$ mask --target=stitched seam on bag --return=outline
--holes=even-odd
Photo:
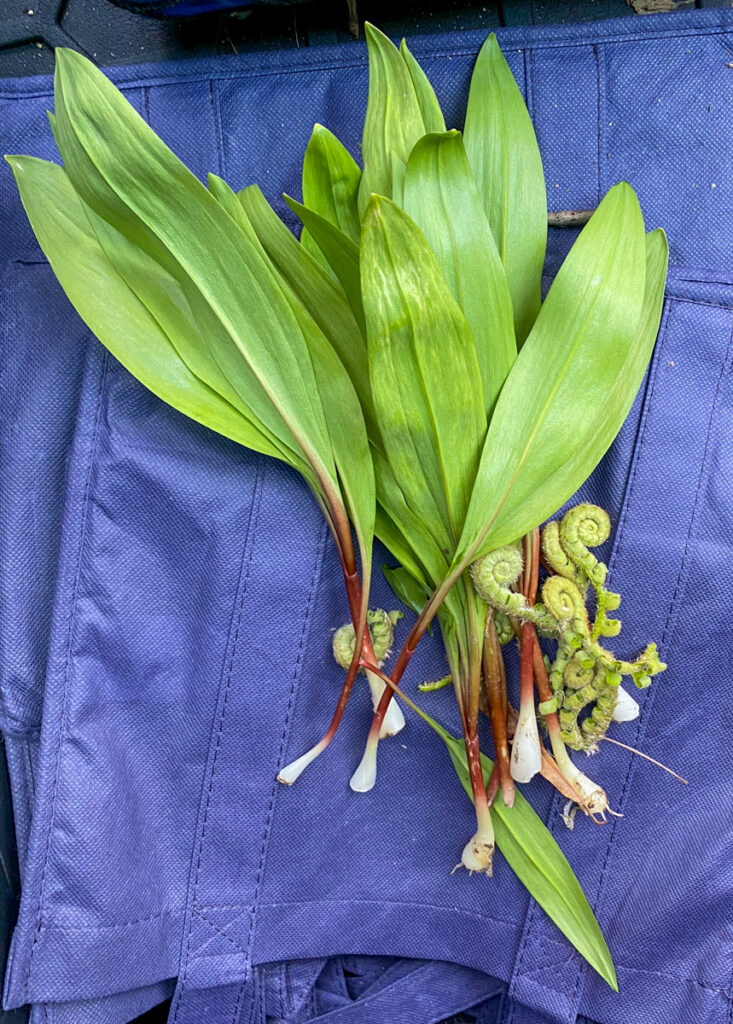
[[[619,524],[617,529],[612,552],[609,561],[609,577],[611,576],[627,520],[628,511],[637,476],[637,471],[645,438],[649,415],[652,406],[657,376],[657,369],[660,360],[669,321],[672,303],[670,302],[665,312],[656,348],[643,408],[631,462]],[[537,907],[536,901],[531,900],[525,928],[523,933],[516,967],[508,987],[508,992],[512,997],[509,1003],[505,1024],[512,1024],[515,1014],[514,994],[518,981],[521,976],[526,949],[533,932]],[[557,819],[557,812],[563,800],[558,794],[554,796],[547,825],[552,832],[552,823]],[[584,962],[580,962],[573,997],[575,997],[579,983],[584,974]],[[609,840],[609,848],[613,838],[612,834]],[[552,991],[548,986],[542,986]]]
[[[189,962],[194,913],[198,910],[196,900],[206,835],[209,811],[227,707],[233,673],[234,657],[236,652],[243,609],[247,594],[254,549],[254,540],[257,533],[267,464],[258,458],[253,500],[243,553],[243,562],[240,572],[241,576],[239,600],[236,615],[236,624],[229,656],[217,734],[199,841],[197,860],[191,897],[191,911],[186,942],[186,947],[183,972],[181,978],[181,991],[185,986]],[[181,1001],[179,992],[171,1024],[176,1024]],[[225,666],[227,652],[225,650]]]
[[[631,966],[618,963],[619,970],[629,971],[635,973],[647,975],[654,977],[664,978],[691,984],[717,995],[727,995],[727,990],[722,988],[712,986],[698,980],[681,975],[668,972],[662,972],[645,969],[641,969]]]
[[[241,591],[236,618],[236,627],[232,638],[230,626],[227,646],[231,637],[231,647],[224,694],[206,801],[200,835],[198,856],[191,899],[191,910],[186,941],[184,967],[171,1024],[177,1021],[189,965],[194,916],[197,911],[197,897],[210,804],[213,793],[214,781],[228,703],[244,604],[248,587],[254,551],[254,543],[258,527],[267,463],[258,458],[253,500],[254,515],[251,507],[238,584]],[[218,122],[219,96],[210,80],[210,103],[215,137],[217,141],[218,169],[220,176],[223,171],[223,161],[217,126]],[[238,1013],[239,997],[235,1009],[235,1020]]]
[[[325,518],[321,523],[315,557],[297,653],[284,720],[277,760],[278,770],[282,766],[290,725],[291,716],[304,658],[305,644],[308,635],[314,602],[314,597],[322,563],[327,529]],[[280,784],[276,777],[273,783],[266,818],[258,867],[255,878],[255,885],[251,905],[251,912],[247,940],[247,961],[251,963],[251,953],[254,934],[254,921],[258,903],[277,795]],[[237,1003],[238,1007],[245,988],[249,979],[244,979]],[[236,1007],[232,1024],[237,1022],[238,1012]]]
[[[269,70],[258,69],[216,73],[198,72],[194,74],[158,74],[149,78],[120,79],[115,84],[123,91],[138,88],[207,82],[212,79],[219,81],[234,81],[282,76],[282,75],[366,67],[368,62],[365,56],[357,59],[339,61],[334,58],[310,64]],[[733,26],[730,22],[710,26],[688,27],[684,30],[670,28],[666,31],[654,30],[647,33],[612,34],[574,40],[561,39],[547,40],[531,40],[512,44],[505,53],[517,53],[529,50],[573,49],[599,43],[609,44],[654,42],[658,40],[676,40],[704,38],[712,36],[728,36]],[[419,45],[413,51],[417,59],[427,61],[463,57],[476,57],[480,45],[478,41],[476,46],[460,46],[447,50],[443,48],[434,50]],[[0,91],[0,99],[14,100],[53,97],[53,88],[49,87],[42,90],[28,92],[17,90]]]
[[[241,929],[238,924],[246,915],[247,911],[242,911],[238,914],[230,915],[227,920],[219,923],[210,920],[208,916],[201,913],[201,907],[192,908],[192,913],[197,919],[196,925],[201,924],[201,918],[205,924],[211,923],[212,931],[200,927],[196,928],[195,952],[190,957],[190,961],[197,961],[201,958],[209,958],[219,956],[220,952],[211,953],[207,952],[216,939],[216,929],[221,928],[226,934],[241,935]]]
[[[53,922],[44,923],[43,927],[44,931],[80,932],[89,931],[95,932],[119,929],[157,920],[167,916],[180,915],[181,911],[177,908],[171,908],[150,915],[112,924],[96,924],[92,925],[70,924],[66,925]]]
[[[374,900],[356,898],[338,899],[301,900],[260,903],[258,907],[273,909],[288,907],[315,906],[323,904],[345,905],[390,906],[394,907],[448,911],[452,914],[457,914],[474,918],[482,922],[506,925],[518,930],[522,926],[516,922],[500,918],[487,916],[478,912],[452,907],[447,907],[443,904],[434,904],[422,902],[400,901],[386,899]],[[214,909],[245,909],[246,904],[210,904],[199,909],[209,910]]]
[[[26,992],[29,992],[33,960],[42,927],[42,907],[53,834],[60,767],[67,706],[67,694],[70,671],[72,646],[84,543],[89,505],[92,472],[94,464],[101,420],[102,399],[106,382],[110,354],[105,350],[96,399],[94,424],[88,457],[88,461],[81,506],[81,519],[75,559],[74,581],[72,587],[64,657],[62,702],[56,753],[56,760],[52,785],[52,801],[36,915],[36,929],[30,952],[25,985]]]
[[[695,536],[700,498],[703,488],[709,477],[709,451],[722,383],[729,368],[731,355],[733,348],[733,331],[731,334],[722,366],[716,383],[697,484],[678,576],[660,643],[660,654],[664,652],[667,640],[675,625],[681,597],[689,570],[688,565],[688,555],[691,539]],[[603,889],[614,843],[617,819],[611,821],[611,832],[596,890],[594,909],[600,906],[603,895]],[[637,721],[634,737],[630,745],[638,748],[643,739],[644,733],[657,690],[653,688]],[[628,760],[628,767],[619,798],[618,809],[622,813],[625,806],[625,801],[636,766],[634,757],[630,756]],[[699,982],[693,982],[703,987],[708,987]]]
[[[597,81],[597,149],[596,153],[597,165],[597,201],[599,205],[604,193],[602,169],[603,165],[602,155],[605,150],[605,133],[603,127],[605,120],[603,113],[605,109],[605,78],[604,74],[605,60],[605,51],[600,44],[594,44],[593,51],[596,65]]]
[[[30,744],[26,741],[21,740],[24,760],[26,764],[26,779],[23,788],[25,793],[28,818],[29,824],[32,819],[33,793],[33,778],[31,766],[31,761]]]
[[[675,304],[682,303],[727,311],[733,310],[733,303],[730,305],[719,302],[708,302],[703,300],[699,300],[686,297],[678,297],[672,293],[670,296],[670,302],[674,302]]]
[[[683,554],[679,575],[660,643],[661,651],[665,648],[668,635],[673,632],[689,572],[688,557],[690,542],[695,535],[700,497],[709,476],[709,467],[708,463],[710,443],[721,390],[721,385],[730,367],[730,360],[733,349],[733,331],[732,329],[723,364],[717,382],[704,445],[702,462]],[[630,765],[636,763],[630,758]]]
[[[534,99],[534,84],[532,74],[532,67],[531,50],[526,50],[523,54],[524,99],[534,127],[534,116],[535,112]]]
[[[277,1016],[282,1017],[286,1015],[285,1000],[287,963],[276,965],[275,970],[276,986],[278,1003]]]
[[[537,904],[533,899],[530,899],[530,906],[525,928],[523,930],[518,954],[517,963],[507,990],[512,996],[511,1000],[508,1003],[508,1012],[506,1018],[506,1024],[511,1024],[515,1016],[515,1002],[513,996],[516,990],[516,984],[518,979],[522,973],[525,955],[534,924],[535,912]]]
[[[200,909],[194,908],[193,913],[212,928],[216,933],[227,940],[232,946],[246,957],[247,955],[247,951],[243,946],[239,944],[218,926],[203,914]]]
[[[32,791],[33,787],[30,763],[31,759],[30,752],[30,745],[26,739],[19,739],[19,744],[22,758],[25,766],[25,773],[26,777],[23,781],[21,788],[25,799],[28,827],[25,831],[26,845],[26,862],[27,860],[28,839],[32,817]]]
[[[221,107],[218,83],[211,77],[208,82],[209,88],[209,95],[217,157],[217,169],[220,177],[227,179],[224,150]]]
[[[245,982],[240,987],[234,1009],[232,1020],[232,1024],[237,1024],[239,1017],[241,1004],[245,989]]]

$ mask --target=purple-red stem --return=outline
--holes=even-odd
[[[437,609],[432,609],[435,600],[431,600],[416,622],[401,649],[390,677],[393,682],[398,685],[420,640],[427,629]],[[373,717],[369,735],[368,742],[378,739],[386,711],[395,691],[386,686]]]
[[[484,675],[486,686],[488,709],[496,760],[487,792],[490,805],[500,787],[505,806],[511,807],[514,803],[514,784],[510,772],[510,760],[507,733],[507,699],[503,661],[499,647],[492,609],[487,614],[483,655]]]
[[[484,782],[478,735],[473,733],[464,732],[464,736],[468,767],[474,799],[474,803],[479,823],[488,811],[489,807],[487,792]]]
[[[365,625],[360,649],[356,643],[353,657],[348,670],[329,726],[320,743],[321,749],[325,749],[334,737],[342,719],[362,658],[366,661],[377,664],[368,627]],[[350,572],[342,557],[341,561],[350,612],[355,632],[355,641],[358,637],[362,594],[361,582],[355,568]]]
[[[553,699],[553,693],[539,643],[534,626],[532,626],[533,640],[533,670],[535,682],[540,702],[547,702]],[[558,738],[563,742],[561,738],[561,728],[557,711],[545,714],[546,725],[554,748]]]

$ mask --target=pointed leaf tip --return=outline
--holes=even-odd
[[[378,220],[381,213],[381,210],[385,202],[389,202],[386,198],[378,193],[370,193],[366,213],[372,212]]]
[[[88,65],[97,70],[96,65],[81,53],[69,47],[59,47],[54,50],[55,60],[55,66],[57,71],[63,71],[64,69],[69,68],[75,63],[79,65]]]

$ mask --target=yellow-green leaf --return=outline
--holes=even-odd
[[[360,223],[357,202],[361,171],[354,159],[343,144],[324,126],[316,124],[305,152],[302,175],[303,204],[326,219],[358,244],[360,235]],[[312,252],[310,243],[307,248]]]
[[[363,172],[358,197],[359,210],[363,217],[372,192],[391,198],[393,182],[393,156],[406,165],[413,145],[426,131],[412,76],[403,57],[388,37],[367,22],[365,28],[369,60],[369,92],[362,141]]]
[[[77,52],[58,49],[55,81],[56,133],[69,178],[83,200],[111,226],[169,270],[181,284],[202,335],[224,373],[260,422],[284,444],[300,448],[328,495],[338,496],[338,485],[327,432],[305,340],[283,294],[253,243],[241,232],[230,231],[230,216],[152,131],[104,75]]]
[[[285,201],[296,214],[320,249],[344,290],[357,322],[365,335],[364,315],[361,296],[359,262],[359,249],[349,236],[333,225],[329,220],[285,194]]]
[[[407,166],[403,201],[404,209],[425,234],[446,280],[461,308],[472,333],[484,391],[486,412],[489,416],[516,356],[512,306],[506,275],[494,241],[466,155],[460,133],[452,131],[444,134],[427,134],[415,145]]]
[[[405,39],[403,38],[400,45],[400,52],[411,77],[423,122],[424,132],[445,132],[445,121],[439,104],[432,87],[424,71],[409,49]]]
[[[466,150],[507,275],[513,302],[516,339],[520,346],[528,334],[540,308],[542,272],[546,247],[547,225],[546,195],[542,163],[531,120],[522,96],[496,40],[492,32],[482,47],[473,72],[466,115],[464,137]]]
[[[238,193],[239,203],[274,268],[308,311],[330,342],[350,377],[369,425],[370,436],[378,436],[373,411],[368,369],[366,342],[343,289],[302,246],[282,222],[266,200],[259,186],[252,185]]]
[[[440,546],[452,550],[462,526],[486,428],[482,387],[473,341],[465,320],[422,233],[399,207],[386,198],[374,196],[370,203],[362,230],[361,275],[373,399],[386,457],[411,509],[434,534]]]
[[[284,452],[215,390],[204,383],[185,365],[166,331],[111,263],[90,225],[84,206],[71,185],[63,168],[52,163],[25,156],[6,157],[11,165],[28,218],[51,267],[72,304],[90,329],[119,361],[151,391],[174,408],[211,429],[263,454],[284,459]],[[149,260],[147,269],[161,281],[164,272]],[[178,286],[170,279],[165,286],[172,295]]]
[[[580,486],[599,462],[620,427],[637,390],[654,339],[646,339],[641,357],[634,359],[645,289],[646,265],[644,228],[637,198],[629,184],[622,183],[611,188],[577,240],[560,269],[528,339],[519,354],[499,398],[489,429],[455,565],[519,538],[553,514]],[[634,362],[635,372],[630,373],[630,360]]]

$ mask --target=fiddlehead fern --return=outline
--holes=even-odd
[[[391,652],[394,636],[394,628],[396,624],[402,617],[402,613],[398,611],[388,612],[382,609],[370,609],[367,613],[367,622],[378,667],[382,666]],[[355,632],[352,624],[348,623],[337,629],[333,634],[332,647],[335,660],[343,668],[348,669],[354,654]]]
[[[511,586],[518,581],[523,569],[523,561],[520,549],[513,545],[506,545],[482,557],[471,565],[471,574],[475,589],[481,598],[493,607],[501,609],[507,614],[517,614],[524,600],[521,594],[511,590]]]
[[[575,582],[563,576],[557,575],[547,578],[542,589],[543,601],[546,609],[557,621],[559,631],[571,648],[578,649],[586,637],[590,637],[590,628],[583,594]]]
[[[607,513],[599,506],[583,503],[569,510],[561,521],[558,532],[561,545],[567,556],[587,578],[593,585],[603,585],[607,574],[607,567],[598,561],[588,548],[602,545],[610,535],[610,519]]]
[[[577,665],[578,673],[574,675],[572,671],[575,667],[573,659],[566,669],[565,677],[566,683],[563,705],[559,717],[563,739],[567,746],[577,750],[586,748],[594,743],[596,739],[588,740],[579,722],[579,714],[592,703],[591,717],[595,712],[601,698],[606,670],[596,664],[589,670],[583,665]],[[588,679],[578,686],[581,679]]]
[[[638,686],[648,685],[652,676],[663,670],[665,665],[660,661],[654,644],[650,644],[634,662],[620,659],[598,643],[596,629],[600,616],[599,612],[594,627],[590,625],[582,591],[574,581],[561,574],[546,579],[542,593],[546,610],[556,618],[559,635],[557,656],[549,672],[550,682],[557,700],[563,741],[572,749],[587,749],[593,746],[608,728],[612,717],[622,676],[630,675]],[[605,578],[605,567],[597,563],[595,579]],[[590,705],[594,705],[586,719],[579,724],[579,714]],[[613,600],[618,595],[608,594],[599,583],[597,588]],[[606,626],[613,620],[605,620]]]
[[[605,589],[604,585],[608,571],[606,565],[600,562],[589,549],[603,544],[610,535],[610,518],[603,508],[584,502],[568,511],[556,528],[549,524],[548,546],[553,557],[560,565],[560,557],[556,550],[558,546],[581,579],[590,582],[594,589],[596,597],[596,615],[592,630],[593,639],[603,636],[617,636],[621,627],[620,621],[607,618],[606,611],[619,608],[620,596]],[[570,575],[566,566],[563,575]],[[580,586],[585,594],[584,581]]]
[[[618,695],[618,684],[609,683],[609,677],[613,677],[618,674],[606,672],[604,684],[600,687],[596,698],[596,702],[589,715],[582,723],[581,728],[584,748],[588,748],[596,744],[607,731],[611,722]]]
[[[592,748],[609,727],[617,700],[622,675],[631,676],[637,686],[647,686],[653,676],[665,668],[658,656],[655,645],[651,643],[634,662],[618,658],[599,643],[599,637],[618,635],[622,622],[607,617],[607,612],[619,608],[620,596],[604,588],[608,570],[589,549],[605,542],[610,535],[610,518],[600,507],[585,503],[570,510],[561,521],[548,523],[542,533],[542,549],[546,565],[556,573],[545,581],[542,590],[543,603],[529,605],[523,595],[514,588],[523,570],[522,553],[513,545],[498,549],[474,563],[471,572],[477,593],[494,608],[502,642],[512,637],[517,620],[532,622],[542,633],[558,636],[557,656],[547,671],[553,697],[539,706],[541,715],[557,710],[562,738],[566,745],[576,750]],[[591,623],[586,605],[588,583],[593,587],[596,600],[596,618]],[[502,618],[508,627],[504,633]]]
[[[578,569],[565,550],[562,545],[560,535],[560,525],[558,521],[553,520],[548,522],[542,531],[541,543],[543,556],[546,563],[555,573],[569,579],[577,585],[584,593],[587,585],[585,577]]]
[[[502,610],[495,609],[494,614],[494,621],[498,640],[501,646],[504,646],[514,639],[515,633],[510,618]]]
[[[472,564],[471,573],[474,586],[478,595],[492,607],[506,616],[513,616],[522,620],[532,622],[544,632],[557,632],[552,617],[548,615],[543,605],[529,605],[524,595],[510,588],[516,583],[523,569],[522,555],[515,545],[508,545],[487,554]]]
[[[576,651],[570,659],[565,667],[563,675],[566,689],[577,691],[582,689],[593,682],[596,670],[596,663],[583,651]]]
[[[567,665],[574,653],[572,649],[566,644],[561,636],[558,642],[558,647],[555,660],[548,668],[548,676],[553,692],[558,700],[558,706],[562,705],[565,685],[564,672]]]

